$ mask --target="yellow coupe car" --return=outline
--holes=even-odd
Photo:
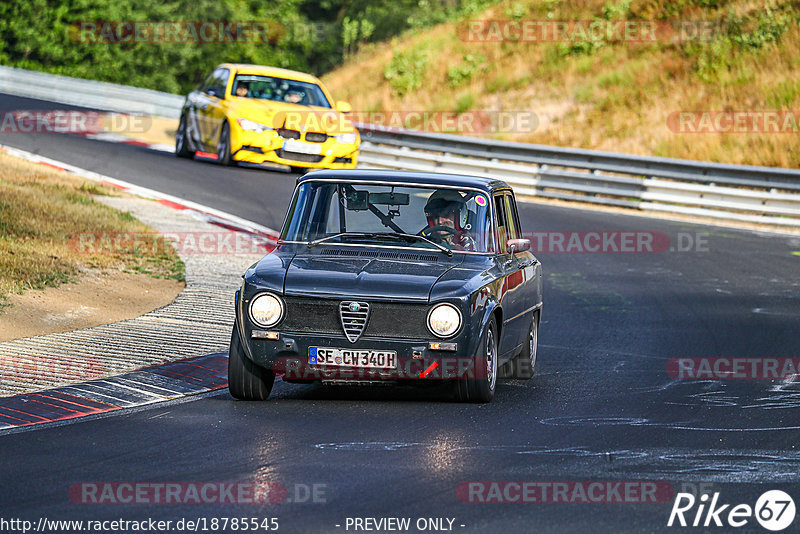
[[[335,102],[319,79],[309,74],[272,67],[238,64],[222,64],[215,68],[198,87],[187,96],[182,111],[176,137],[176,156],[190,158],[199,153],[215,157],[223,166],[245,161],[257,164],[270,162],[286,165],[299,172],[314,168],[342,169],[356,167],[360,139],[359,133],[345,116],[351,109],[347,102]]]

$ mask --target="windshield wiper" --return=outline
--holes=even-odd
[[[328,236],[311,241],[306,244],[310,248],[321,243],[334,239],[342,237],[347,237],[370,238],[374,237],[379,234],[372,233],[354,232],[342,232]]]
[[[449,256],[453,255],[452,249],[437,243],[423,236],[404,233],[375,233],[374,237],[385,237],[397,239],[401,239],[408,242],[423,241],[428,243],[434,246]]]
[[[453,256],[453,251],[449,248],[440,244],[436,243],[429,239],[423,236],[403,233],[390,233],[386,232],[382,233],[346,232],[342,232],[307,242],[308,249],[309,248],[327,241],[343,237],[368,238],[385,238],[402,240],[407,242],[422,241],[426,242],[437,248],[442,252],[449,256]]]

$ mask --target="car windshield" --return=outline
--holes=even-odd
[[[356,183],[305,182],[299,188],[293,200],[281,236],[285,241],[302,242],[314,245],[320,242],[361,244],[368,242],[383,241],[394,246],[436,248],[451,251],[489,252],[494,249],[488,198],[484,193],[474,190],[428,187],[379,185]]]
[[[239,74],[235,76],[231,93],[237,97],[260,99],[327,108],[331,109],[331,105],[321,88],[317,84],[262,75]]]

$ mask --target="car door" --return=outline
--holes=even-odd
[[[513,287],[518,294],[516,300],[519,307],[515,317],[516,324],[512,327],[515,331],[519,331],[519,344],[525,343],[528,335],[528,330],[534,309],[539,304],[536,275],[536,266],[538,262],[530,250],[514,252],[513,272],[510,279],[509,287]],[[524,239],[524,234],[520,224],[518,211],[513,192],[508,192],[504,199],[510,228],[509,235],[514,235],[508,239]]]
[[[516,239],[518,235],[516,214],[511,211],[506,192],[498,192],[493,196],[498,237],[498,249],[497,264],[501,272],[502,281],[500,287],[499,298],[503,313],[503,322],[498,350],[501,360],[506,358],[522,343],[522,321],[521,317],[525,309],[524,293],[521,286],[522,273],[520,269],[520,264],[517,254],[513,254],[508,250],[507,243],[509,239]]]

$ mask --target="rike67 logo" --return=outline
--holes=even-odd
[[[753,518],[764,528],[771,531],[780,531],[785,529],[793,523],[796,511],[793,499],[786,493],[780,490],[770,490],[760,495],[753,508],[748,504],[733,504],[721,502],[720,493],[716,492],[710,497],[705,493],[698,498],[690,493],[678,493],[672,507],[667,526],[694,527],[726,527],[740,528],[750,523]]]

